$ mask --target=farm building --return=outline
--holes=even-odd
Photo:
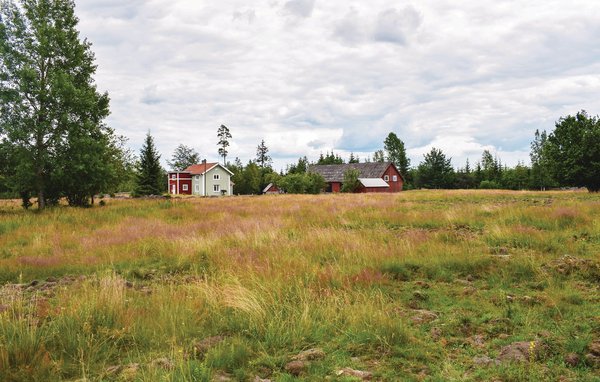
[[[282,190],[274,184],[272,182],[263,189],[263,194],[271,195],[274,194],[280,194],[284,193],[283,190]]]
[[[328,165],[311,165],[307,171],[319,174],[324,178],[328,185],[326,192],[341,192],[341,187],[344,180],[344,175],[348,170],[355,169],[359,171],[359,180],[361,184],[357,192],[361,193],[372,192],[399,192],[403,190],[404,179],[394,164],[390,162],[373,162],[369,163],[361,163]]]
[[[169,193],[174,195],[222,196],[233,194],[233,184],[230,179],[233,173],[219,163],[203,163],[190,166],[183,171],[177,171],[169,172],[168,177]]]

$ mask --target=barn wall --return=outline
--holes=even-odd
[[[393,165],[390,165],[384,174],[389,176],[389,181],[387,182],[390,186],[387,190],[386,192],[398,192],[402,191],[403,187],[403,182],[402,177],[398,171],[397,171]],[[393,176],[397,176],[397,182],[393,182]]]

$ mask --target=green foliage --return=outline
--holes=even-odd
[[[164,190],[166,182],[166,178],[164,178],[164,172],[160,164],[160,156],[155,147],[153,138],[148,131],[145,142],[140,152],[140,157],[137,168],[137,178],[135,190],[135,194],[139,196],[152,195],[160,195]]]
[[[499,184],[494,181],[490,180],[484,180],[482,181],[481,181],[478,188],[481,189],[499,189],[501,188]]]
[[[325,156],[321,153],[317,163],[319,165],[344,164],[344,160],[338,155],[333,152],[329,153],[328,151]]]
[[[276,184],[287,193],[292,194],[317,194],[321,193],[327,184],[321,175],[313,173],[291,173],[279,179]]]
[[[7,175],[11,189],[22,195],[24,201],[34,193],[37,197],[40,210],[48,204],[56,204],[61,196],[66,196],[72,205],[86,205],[94,193],[106,190],[112,186],[115,178],[115,138],[112,131],[101,122],[109,115],[109,95],[99,93],[93,79],[96,69],[89,42],[80,40],[79,34],[76,28],[78,20],[74,13],[74,2],[66,0],[48,1],[21,0],[16,3],[9,1],[2,2],[0,10],[0,58],[0,133],[7,156],[12,165]],[[69,179],[74,176],[83,178]]]
[[[180,144],[175,150],[170,161],[167,161],[167,163],[173,170],[178,171],[182,171],[192,165],[200,163],[200,154],[194,149],[185,145]]]
[[[309,166],[308,160],[306,156],[299,158],[297,164],[293,164],[289,166],[288,165],[287,173],[290,174],[299,174],[306,173],[308,169],[308,164]]]
[[[547,161],[552,176],[563,186],[587,187],[590,192],[600,192],[600,119],[596,117],[590,117],[584,110],[573,116],[562,117],[556,122],[555,129],[548,137],[543,147],[542,155]]]
[[[384,142],[384,147],[386,154],[387,160],[395,164],[400,173],[405,176],[408,172],[410,165],[410,161],[406,155],[406,151],[404,143],[402,140],[400,140],[396,134],[392,132],[386,138]]]
[[[377,162],[381,163],[385,161],[385,154],[383,150],[378,150],[374,152],[373,157],[373,162]],[[405,176],[407,175],[403,174],[401,174]]]
[[[454,170],[451,165],[451,159],[447,159],[445,155],[440,149],[432,148],[430,152],[424,156],[424,161],[418,166],[416,176],[415,183],[417,187],[422,188],[437,189],[452,188],[454,185],[455,175]]]
[[[358,190],[361,185],[359,179],[360,171],[356,169],[348,169],[344,174],[344,178],[342,183],[341,192],[348,193],[352,193]]]

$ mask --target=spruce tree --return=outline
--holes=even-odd
[[[160,156],[155,147],[153,138],[148,131],[145,142],[140,152],[140,157],[137,170],[137,182],[135,190],[135,194],[138,196],[151,195],[161,195],[163,188],[163,170],[159,162]]]

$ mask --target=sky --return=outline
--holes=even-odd
[[[600,3],[596,0],[427,0],[415,1],[365,0],[218,0],[75,0],[81,35],[89,40],[96,55],[98,89],[109,93],[112,113],[107,122],[116,132],[129,138],[129,145],[137,151],[150,130],[165,163],[179,143],[195,148],[207,161],[218,161],[216,130],[224,123],[233,134],[228,160],[238,157],[245,163],[256,156],[257,145],[264,139],[277,171],[305,155],[311,161],[332,150],[346,159],[352,151],[363,160],[382,148],[385,137],[392,131],[405,142],[412,165],[416,166],[433,146],[442,149],[456,167],[462,167],[468,157],[473,164],[488,149],[508,165],[529,161],[529,147],[536,129],[551,131],[559,118],[585,109],[592,115],[600,114]]]

